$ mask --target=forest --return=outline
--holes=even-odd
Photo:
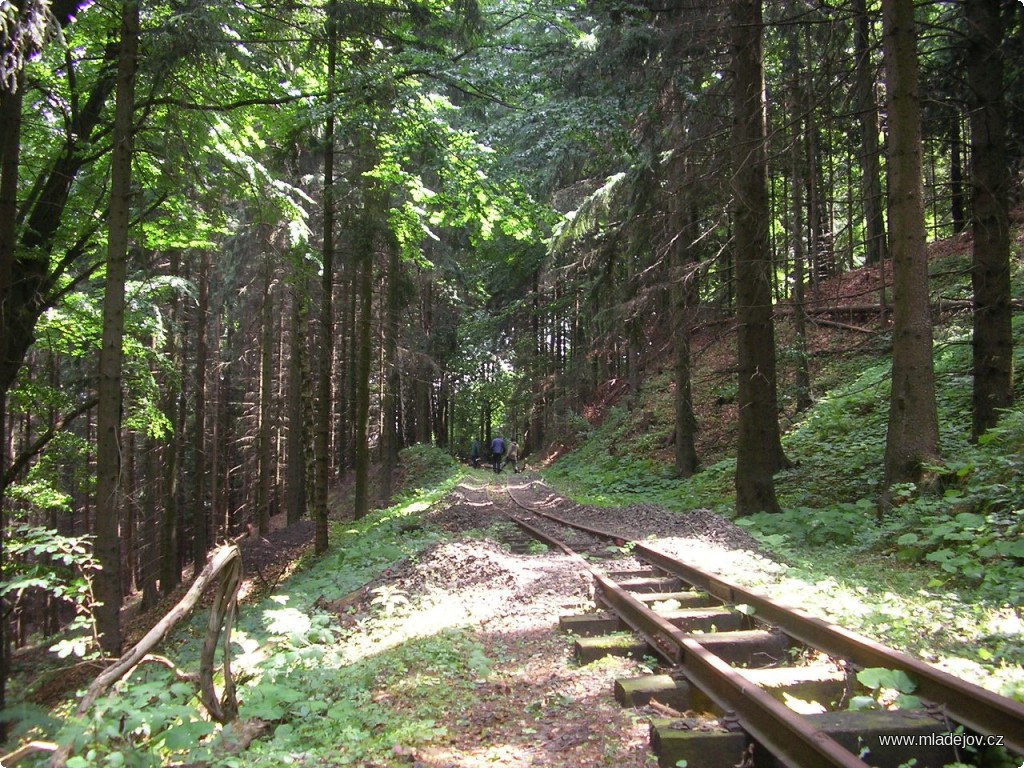
[[[532,468],[547,467],[578,494],[615,499],[631,473],[652,477],[675,497],[758,526],[769,543],[811,536],[819,509],[861,510],[860,531],[916,510],[918,526],[898,529],[901,553],[1020,605],[1024,492],[1019,488],[1024,427],[1013,357],[1022,353],[1021,198],[1024,169],[1024,1],[732,1],[332,0],[306,4],[177,0],[1,0],[0,43],[0,706],[16,740],[24,731],[12,663],[23,650],[52,646],[61,658],[115,659],[127,646],[124,608],[153,613],[200,572],[220,543],[270,533],[273,520],[310,521],[316,556],[338,550],[339,521],[362,521],[397,495],[424,445],[465,461],[471,441],[511,436]],[[617,429],[631,455],[592,470],[600,424]],[[826,440],[845,479],[809,481],[815,449],[799,441]],[[859,418],[873,430],[870,444],[847,440]],[[965,506],[940,511],[938,500],[957,497]]]

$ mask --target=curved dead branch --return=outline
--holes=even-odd
[[[180,602],[162,619],[131,649],[96,678],[86,691],[75,713],[76,718],[83,716],[101,695],[143,661],[154,661],[168,666],[166,659],[151,656],[150,652],[163,641],[175,626],[193,611],[204,591],[219,578],[202,651],[198,680],[192,675],[175,672],[178,677],[197,684],[200,699],[212,718],[223,724],[237,718],[238,708],[234,683],[230,670],[230,637],[237,609],[237,596],[242,577],[242,563],[240,551],[235,544],[227,544],[213,552],[207,564]],[[218,696],[214,682],[214,662],[218,640],[223,637],[224,692]],[[63,744],[56,749],[49,764],[52,768],[63,768],[71,754],[72,744]]]

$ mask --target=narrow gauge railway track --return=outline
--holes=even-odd
[[[661,765],[712,768],[735,765],[862,768],[935,767],[968,760],[960,746],[999,746],[1024,755],[1024,705],[948,674],[923,662],[793,608],[778,605],[764,595],[687,564],[646,543],[624,540],[620,533],[585,526],[551,513],[553,494],[541,503],[526,501],[526,493],[536,482],[514,484],[507,480],[504,491],[525,514],[511,516],[519,526],[547,544],[576,556],[593,572],[595,604],[610,614],[563,618],[563,624],[584,635],[628,629],[641,639],[640,655],[653,652],[672,665],[672,675],[617,682],[616,695],[624,705],[643,705],[655,696],[680,703],[678,708],[690,710],[708,704],[720,712],[725,733],[688,730],[671,721],[652,723],[652,740]],[[850,697],[856,671],[869,668],[903,672],[916,686],[914,693],[925,702],[925,709],[854,711],[843,709],[800,715],[783,702],[808,691],[829,701],[844,702]],[[609,540],[633,554],[635,567],[593,568],[579,553],[607,551]],[[837,660],[830,665],[796,666],[787,661],[810,650]],[[774,758],[752,748],[755,743]],[[1024,765],[1019,756],[1011,765]],[[588,647],[579,640],[577,650]]]

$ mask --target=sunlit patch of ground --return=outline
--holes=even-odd
[[[645,718],[619,708],[612,695],[615,678],[642,673],[636,662],[613,658],[581,668],[573,659],[571,639],[557,630],[559,615],[575,612],[589,603],[588,582],[579,576],[577,564],[561,554],[515,555],[486,540],[439,544],[393,578],[389,588],[416,595],[415,603],[408,606],[396,599],[392,617],[378,610],[346,643],[346,656],[351,661],[383,652],[417,637],[426,637],[448,629],[463,628],[471,632],[492,664],[461,701],[452,702],[437,719],[447,732],[428,747],[395,746],[395,762],[423,766],[474,768],[478,766],[614,766],[618,768],[640,768],[655,765]],[[426,680],[432,670],[411,670],[405,681],[378,692],[375,700],[403,710],[403,697],[428,685],[445,686],[444,679]]]
[[[435,545],[390,574],[382,586],[371,592],[357,613],[343,653],[351,663],[411,640],[455,629],[470,633],[488,662],[474,681],[471,674],[456,694],[447,696],[435,716],[444,734],[414,747],[396,743],[387,764],[437,768],[507,766],[649,768],[657,763],[649,748],[648,712],[620,709],[612,695],[614,679],[642,674],[647,669],[633,661],[613,658],[580,668],[572,658],[572,642],[557,630],[559,616],[590,606],[590,580],[573,560],[560,554],[517,554],[488,539],[472,538]],[[882,593],[832,576],[809,578],[797,568],[767,558],[741,529],[709,512],[680,523],[680,535],[667,535],[663,510],[636,508],[608,512],[600,527],[628,524],[633,535],[710,572],[877,639],[888,640],[901,628],[913,640],[931,632],[964,642],[985,633],[1020,634],[1021,625],[1016,611],[994,609],[986,621],[978,622],[978,611],[938,595],[899,595],[897,589]],[[469,488],[434,521],[449,530],[474,523],[487,527],[501,519],[501,497],[492,493],[492,504],[483,499],[480,488]],[[444,671],[417,669],[375,692],[375,699],[400,713],[413,705],[427,691],[444,691]],[[1019,679],[1019,668],[995,674],[963,658],[938,653],[929,661],[996,690]]]

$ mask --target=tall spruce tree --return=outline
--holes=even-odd
[[[774,487],[774,473],[785,465],[777,414],[776,354],[770,271],[772,267],[768,238],[768,206],[762,0],[734,0],[733,5],[733,69],[734,75],[733,174],[731,187],[734,199],[737,333],[738,337],[738,402],[739,414],[735,484],[737,515],[780,511]]]
[[[1013,346],[1010,267],[1009,182],[1004,95],[1004,80],[1002,3],[998,0],[967,0],[963,7],[968,29],[967,57],[971,136],[971,190],[973,253],[971,273],[975,306],[972,343],[974,384],[973,389],[973,435],[975,439],[997,422],[1001,412],[1013,403]]]
[[[922,194],[922,153],[917,41],[912,0],[883,0],[883,38],[889,135],[888,147],[890,244],[893,263],[893,357],[892,384],[885,454],[885,485],[920,479],[925,464],[937,460],[939,442],[932,348],[933,343],[928,291],[928,272]]]
[[[108,243],[103,310],[103,329],[100,355],[97,418],[97,481],[96,554],[102,569],[95,579],[94,590],[98,605],[96,623],[101,646],[109,655],[119,655],[121,648],[120,611],[122,602],[120,517],[122,489],[121,439],[123,337],[125,324],[125,295],[132,197],[133,119],[139,33],[139,4],[137,0],[124,0],[121,13],[115,115],[111,164],[111,190],[108,221]]]

